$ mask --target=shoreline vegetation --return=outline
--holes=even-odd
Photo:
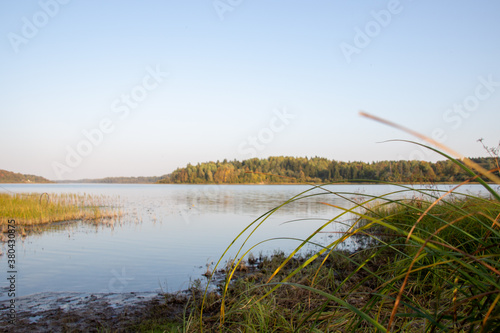
[[[73,180],[57,181],[57,183],[84,183],[105,184],[154,184],[159,183],[157,182],[163,178],[159,176],[152,176],[150,177],[107,177],[99,179],[87,179]]]
[[[335,210],[331,219],[310,235],[303,235],[303,239],[292,253],[280,257],[265,277],[247,282],[233,278],[244,262],[249,260],[249,251],[240,246],[233,264],[228,270],[219,294],[211,292],[207,285],[202,301],[194,299],[194,309],[183,323],[182,329],[190,331],[266,331],[323,332],[465,332],[500,332],[500,194],[487,183],[486,179],[500,186],[498,158],[493,159],[495,165],[487,169],[471,160],[460,161],[431,147],[421,145],[442,155],[466,175],[462,183],[447,192],[433,188],[415,189],[410,186],[394,184],[400,189],[377,196],[368,195],[360,199],[351,199],[348,205],[325,204]],[[266,213],[250,224],[232,241],[216,265],[215,270],[236,241],[243,241],[244,245],[266,220],[282,207],[317,194],[310,192],[314,189],[325,190],[321,195],[347,199],[348,193],[336,193],[319,186],[314,186]],[[330,223],[344,224],[347,230],[329,244],[317,244],[318,250],[297,259],[298,252]],[[460,192],[460,187],[476,179],[489,194],[489,198]],[[342,244],[349,240],[356,241],[362,240],[365,245],[353,253],[342,252]],[[392,199],[395,193],[411,193],[408,199]]]
[[[0,193],[0,227],[3,232],[7,232],[8,220],[15,220],[17,226],[23,228],[23,230],[41,226],[50,225],[55,223],[80,220],[87,221],[98,221],[102,222],[112,220],[120,217],[122,213],[120,209],[110,206],[109,199],[103,196],[99,196],[84,194],[80,195],[74,194],[22,193],[16,193],[10,194],[4,193]]]
[[[321,195],[348,198],[348,193],[336,193],[319,186],[313,186],[259,217],[238,234],[221,256],[213,271],[225,273],[222,283],[217,283],[216,274],[206,271],[209,282],[204,292],[194,287],[183,316],[170,331],[199,332],[265,331],[328,332],[491,332],[500,330],[500,194],[484,181],[488,179],[499,186],[498,164],[486,171],[469,160],[466,164],[435,149],[468,176],[449,192],[433,188],[415,189],[410,186],[394,184],[400,189],[378,196],[367,195],[360,199],[351,199],[346,206],[324,203],[336,211],[329,221],[310,235],[304,235],[296,249],[289,254],[277,254],[269,258],[259,258],[257,272],[247,273],[255,258],[242,245],[229,265],[220,270],[225,255],[237,241],[248,243],[253,233],[271,216],[282,207],[319,194],[310,192],[315,189],[324,190]],[[329,244],[316,244],[318,250],[304,255],[300,254],[301,247],[312,244],[311,239],[331,223],[344,224],[347,230]],[[489,193],[489,198],[459,192],[460,187],[476,179]],[[342,244],[349,240],[365,244],[354,252],[343,251]],[[411,193],[408,199],[391,199],[394,193]],[[209,286],[212,279],[219,289],[212,292]]]
[[[470,177],[458,164],[448,160],[435,162],[417,161],[384,161],[368,163],[362,162],[341,162],[318,157],[308,158],[285,157],[280,156],[263,159],[254,158],[242,161],[232,160],[234,161],[211,162],[194,165],[189,164],[183,168],[179,168],[157,182],[161,184],[310,184],[376,182],[405,183],[455,183],[464,181]],[[470,159],[487,170],[494,169],[497,165],[498,159],[493,157],[483,157]]]
[[[53,183],[53,182],[43,177],[39,176],[22,174],[0,169],[0,183]]]
[[[500,194],[487,181],[500,186],[498,158],[469,160],[465,163],[425,145],[448,159],[438,163],[449,176],[443,180],[430,164],[415,162],[410,183],[449,181],[461,183],[448,191],[432,187],[418,188],[383,180],[379,182],[396,186],[394,191],[377,196],[368,194],[358,197],[356,193],[334,192],[320,185],[312,186],[254,220],[232,240],[215,265],[207,265],[206,284],[200,279],[192,281],[189,291],[165,294],[162,302],[151,304],[141,316],[130,318],[125,327],[108,327],[105,322],[97,324],[100,331],[128,330],[146,332],[269,332],[500,332]],[[312,234],[303,236],[295,250],[287,254],[279,252],[267,257],[254,257],[258,244],[251,244],[253,234],[275,213],[285,206],[320,194],[327,197],[322,203],[332,208],[332,216]],[[230,167],[231,162],[224,161],[216,171],[223,181],[232,180],[231,175],[260,176],[259,172]],[[312,239],[332,223],[343,225],[345,231],[323,244],[312,243]],[[479,182],[490,196],[477,196],[460,192],[460,187],[473,181]],[[174,173],[183,182],[197,177],[189,167]],[[347,252],[343,246],[348,240],[360,245],[354,252]],[[344,205],[331,205],[331,196],[349,201]],[[234,258],[226,258],[228,250],[237,250]],[[406,194],[404,199],[395,199],[394,194]],[[303,254],[305,246],[317,249]],[[273,235],[268,241],[280,238]],[[423,178],[433,173],[436,177]],[[243,244],[236,249],[234,244]]]
[[[207,268],[206,279],[216,286],[216,290],[205,287],[201,280],[195,280],[187,292],[165,295],[164,302],[155,309],[160,315],[140,321],[133,329],[144,332],[158,331],[175,332],[261,332],[265,331],[286,332],[462,332],[466,331],[491,332],[500,330],[500,203],[496,197],[476,197],[466,194],[448,194],[444,191],[417,190],[413,198],[393,201],[386,196],[370,198],[355,204],[355,208],[347,208],[327,223],[338,222],[337,218],[347,213],[355,215],[357,220],[339,239],[318,247],[318,252],[286,254],[278,251],[268,257],[256,256],[246,252],[222,266],[222,260],[212,269]],[[363,245],[353,252],[344,251],[340,245],[350,238]],[[165,315],[176,305],[184,310],[175,317]],[[258,224],[274,211],[261,218],[247,232],[258,228]],[[307,190],[295,199],[307,198]],[[402,186],[403,191],[415,191]],[[308,244],[308,236],[301,245]]]
[[[296,157],[275,156],[261,159],[256,158],[240,161],[235,160],[231,161],[225,160],[221,161],[200,163],[177,169],[171,173],[161,176],[139,177],[107,177],[99,179],[87,179],[56,181],[51,181],[42,177],[30,175],[25,175],[4,170],[0,170],[0,183],[84,183],[107,184],[246,184],[250,185],[265,184],[287,184],[366,183],[378,181],[402,184],[421,183],[438,184],[449,184],[463,181],[468,178],[468,174],[456,164],[448,160],[434,162],[401,160],[397,161],[359,162],[360,161],[344,162],[318,157]],[[495,168],[499,161],[498,157],[479,157],[470,159],[485,169],[490,170]]]

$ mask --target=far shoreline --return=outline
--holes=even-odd
[[[415,183],[409,182],[393,182],[395,183],[374,181],[362,182],[351,182],[317,183],[137,183],[115,182],[92,182],[55,181],[48,183],[38,183],[34,182],[26,183],[0,183],[0,186],[7,185],[76,185],[74,184],[83,185],[89,184],[96,185],[211,185],[209,186],[218,185],[216,186],[225,185],[253,185],[251,186],[260,185],[305,185],[314,186],[337,185],[414,185],[459,185],[459,182],[419,182]],[[482,185],[478,182],[469,182],[462,185]],[[495,185],[495,182],[486,182],[486,184]]]

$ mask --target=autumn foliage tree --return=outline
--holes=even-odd
[[[242,161],[229,161],[200,163],[196,165],[189,164],[185,167],[176,170],[158,182],[163,183],[219,184],[249,184],[300,183],[322,183],[346,181],[358,181],[362,180],[396,182],[458,182],[468,179],[467,175],[456,165],[449,161],[439,161],[434,163],[425,161],[383,161],[367,163],[363,162],[344,162],[317,157],[310,158],[304,157],[287,157],[279,156],[262,159],[255,158]],[[483,158],[472,158],[472,160],[489,170],[496,167],[495,159],[487,157]]]

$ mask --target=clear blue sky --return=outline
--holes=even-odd
[[[294,156],[319,156],[345,161],[373,161],[389,159],[439,159],[436,155],[424,153],[410,144],[378,142],[390,139],[411,139],[409,135],[360,117],[358,111],[363,110],[409,127],[430,136],[434,133],[445,144],[468,156],[484,156],[485,152],[476,140],[482,137],[489,146],[498,144],[500,112],[500,1],[326,1],[282,0],[124,1],[40,0],[40,1],[0,1],[0,109],[0,169],[39,175],[52,179],[99,178],[109,176],[138,176],[163,175],[189,163],[281,155]]]

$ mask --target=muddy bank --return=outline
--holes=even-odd
[[[173,321],[177,320],[182,313],[188,298],[186,293],[163,295],[156,293],[87,294],[83,293],[49,293],[42,293],[16,298],[16,324],[10,324],[8,315],[9,311],[7,301],[2,301],[0,308],[0,332],[100,332],[108,330],[114,332],[131,332],[136,331],[139,324],[157,317],[169,318]]]
[[[5,289],[0,290],[0,332],[136,332],[163,325],[182,326],[184,313],[193,296],[198,300],[202,298],[205,286],[202,281],[198,280],[199,284],[190,289],[173,293],[160,294],[155,292],[108,293],[46,292],[16,298],[16,319],[15,324],[9,324],[9,300]],[[250,275],[256,272],[261,261],[257,260],[249,264],[242,263],[235,272],[234,280]],[[210,288],[213,292],[223,283],[226,271],[222,269],[215,272]]]

